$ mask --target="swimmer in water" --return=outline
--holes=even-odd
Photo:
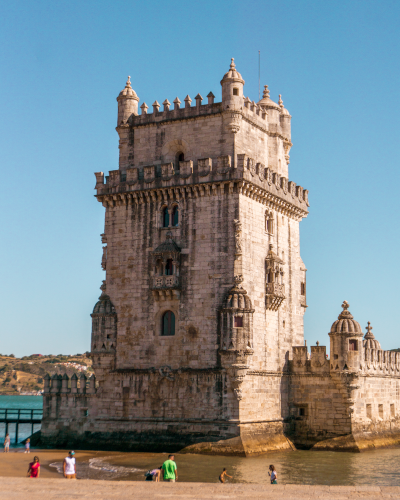
[[[225,483],[226,482],[225,477],[233,478],[231,477],[233,476],[229,476],[226,471],[226,469],[225,467],[219,477],[219,481],[222,483]]]

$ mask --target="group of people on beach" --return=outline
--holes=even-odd
[[[178,473],[174,455],[170,454],[165,462],[159,467],[152,470],[149,470],[145,473],[146,481],[154,481],[159,482],[162,476],[163,481],[172,482],[176,482],[178,479]],[[68,455],[63,462],[63,474],[66,479],[76,479],[76,465],[75,452],[70,450]],[[40,474],[40,466],[39,457],[35,456],[33,460],[29,465],[27,475],[31,478],[39,478]],[[277,484],[277,473],[274,465],[270,465],[268,474],[269,474],[271,484]],[[223,470],[219,476],[220,483],[225,483],[228,478],[233,479],[227,472],[225,467]],[[10,446],[10,437],[7,432],[4,443],[4,452],[8,454]],[[30,439],[28,438],[25,442],[25,453],[30,453]]]
[[[149,470],[145,473],[146,481],[153,481],[159,482],[162,476],[164,481],[173,482],[178,481],[178,476],[177,467],[175,462],[175,458],[172,453],[165,462],[159,467],[152,470]],[[274,465],[270,465],[268,475],[269,473],[271,484],[277,484],[277,473]],[[227,472],[225,467],[223,470],[219,476],[220,483],[225,483],[229,477],[231,479],[233,478]]]

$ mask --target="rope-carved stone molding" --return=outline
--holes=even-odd
[[[279,213],[299,221],[303,218],[307,217],[308,213],[306,208],[303,209],[247,181],[239,180],[241,181],[229,181],[212,183],[208,183],[186,186],[139,191],[97,195],[97,199],[107,208],[112,208],[120,206],[131,206],[152,203],[156,204],[177,201],[208,196],[217,196],[227,194],[239,193],[252,199]],[[300,189],[298,189],[297,196],[300,203],[306,206],[306,202],[300,196]],[[295,186],[302,189],[300,186]]]

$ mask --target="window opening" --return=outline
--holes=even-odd
[[[300,417],[304,417],[305,415],[305,409],[306,408],[303,407],[299,408],[299,415]]]
[[[169,227],[169,214],[168,207],[165,207],[163,210],[163,227]]]
[[[383,404],[379,404],[378,407],[379,413],[379,417],[383,419]]]
[[[234,319],[234,327],[243,327],[243,317],[241,316],[235,316]]]
[[[351,339],[349,341],[349,351],[358,351],[358,349],[357,340]]]
[[[366,412],[367,418],[372,418],[372,408],[371,404],[366,404]]]
[[[304,282],[302,282],[301,285],[301,295],[304,296],[305,296],[306,288],[306,286]]]
[[[233,88],[233,95],[238,96],[239,94],[239,89],[237,88]]]
[[[172,226],[178,226],[179,220],[179,208],[176,206],[174,206],[172,216]]]
[[[391,417],[395,417],[395,406],[394,404],[390,404],[390,409]]]
[[[163,314],[162,319],[162,330],[161,335],[164,336],[171,336],[175,335],[175,316],[173,312],[171,311],[167,311]]]
[[[165,275],[173,275],[173,263],[172,259],[168,259],[166,263],[165,270]]]

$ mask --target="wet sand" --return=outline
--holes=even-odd
[[[56,462],[62,462],[67,455],[69,450],[46,450],[34,449],[28,454],[24,454],[24,449],[19,448],[13,449],[8,453],[0,452],[0,477],[25,477],[28,469],[29,463],[33,461],[34,456],[38,456],[41,465],[40,476],[43,478],[64,479],[62,475],[58,473],[56,468],[49,465]],[[77,464],[80,461],[87,461],[91,458],[95,457],[110,456],[114,452],[79,451],[79,456],[77,459]]]
[[[50,500],[64,498],[73,499],[90,498],[91,500],[116,499],[120,500],[136,498],[143,500],[149,500],[171,498],[179,500],[215,500],[219,499],[234,500],[314,500],[318,499],[331,500],[398,499],[400,495],[400,487],[358,486],[318,486],[284,485],[217,484],[203,483],[154,483],[123,481],[124,482],[85,480],[61,480],[40,478],[36,480],[25,478],[0,478],[0,499],[9,499]]]

